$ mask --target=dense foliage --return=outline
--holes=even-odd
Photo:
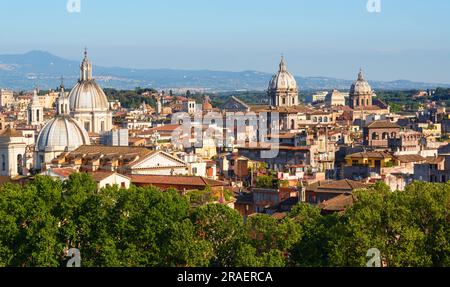
[[[413,183],[405,192],[390,193],[381,183],[369,190],[355,192],[356,203],[343,215],[321,215],[320,210],[309,205],[299,204],[286,218],[279,220],[267,215],[255,215],[244,219],[234,210],[224,205],[212,204],[193,207],[188,196],[183,196],[174,191],[162,192],[154,188],[142,188],[132,187],[128,190],[111,187],[98,191],[95,183],[87,174],[74,174],[64,183],[47,177],[37,176],[34,181],[25,186],[6,184],[0,188],[0,266],[64,266],[68,259],[63,252],[69,248],[80,248],[83,266],[253,266],[365,266],[367,249],[378,248],[388,266],[450,266],[450,184]]]
[[[417,110],[421,106],[430,101],[435,101],[446,106],[450,106],[450,89],[441,88],[437,88],[432,95],[426,96],[419,98],[415,98],[413,97],[421,91],[417,90],[390,91],[377,91],[377,96],[383,100],[390,105],[393,112],[398,112],[406,110]]]
[[[156,107],[156,102],[154,98],[148,96],[144,96],[143,93],[148,92],[157,92],[152,89],[145,89],[137,88],[134,90],[117,90],[108,88],[103,90],[110,101],[114,101],[118,100],[124,108],[134,109],[139,108],[142,104],[144,102],[154,108]]]

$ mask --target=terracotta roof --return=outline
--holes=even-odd
[[[357,181],[355,181],[346,179],[344,180],[319,182],[311,185],[306,188],[307,191],[311,191],[321,193],[319,192],[328,193],[341,193],[352,192],[353,190],[366,188],[369,186],[365,184]]]
[[[138,155],[140,159],[141,159],[151,154],[157,152],[143,147],[123,147],[113,146],[115,147],[107,146],[97,146],[91,145],[93,146],[82,146],[70,153],[72,155],[82,154],[83,155],[94,154],[113,155],[111,154],[126,155]]]
[[[444,157],[440,156],[438,157],[429,157],[426,159],[426,163],[429,164],[438,164],[442,163],[445,159]]]
[[[333,106],[331,109],[333,110],[340,111],[340,110],[349,112],[353,110],[351,107],[347,106]]]
[[[143,175],[131,175],[131,179],[133,183],[145,184],[156,185],[169,185],[178,186],[182,185],[185,186],[202,187],[211,186],[209,187],[223,186],[227,186],[228,184],[224,182],[220,181],[213,180],[202,177],[196,176],[175,176]]]
[[[410,163],[421,162],[425,161],[425,158],[419,155],[398,155],[400,156],[396,156],[396,159],[403,163]]]
[[[283,212],[276,212],[278,213],[275,213],[271,216],[274,218],[279,220],[284,219],[287,215],[287,213]]]
[[[78,172],[75,169],[71,168],[55,168],[50,171],[58,175],[66,178],[70,176],[72,174]]]
[[[146,140],[142,138],[138,138],[130,137],[128,140],[129,143],[135,143],[140,141],[144,141]]]
[[[176,124],[173,124],[169,125],[165,125],[149,129],[148,132],[154,132],[159,131],[157,132],[166,131],[173,131],[180,127],[181,125]]]
[[[4,131],[0,133],[0,137],[21,137],[23,136],[21,132],[19,132],[16,130],[9,127],[8,128],[4,130]]]
[[[191,100],[193,99],[189,99],[186,97],[177,96],[176,99],[177,101],[186,102],[190,100]]]
[[[341,212],[352,206],[355,200],[353,194],[349,194],[345,193],[347,194],[342,194],[335,197],[327,201],[322,202],[318,207],[323,211],[334,212]]]
[[[375,105],[371,105],[373,106],[366,106],[364,107],[364,111],[371,111],[382,110],[386,110],[387,108],[382,107]],[[360,112],[360,109],[356,109],[353,111],[357,112]]]
[[[393,123],[389,121],[385,120],[383,121],[375,121],[366,126],[368,127],[366,128],[400,128],[400,127],[397,123]]]

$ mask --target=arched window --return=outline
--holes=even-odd
[[[315,122],[317,122],[317,117],[313,117],[313,122],[317,123]]]
[[[390,135],[386,132],[385,131],[382,135],[382,139],[385,140],[387,140],[389,136]]]
[[[40,110],[38,110],[40,109],[36,110],[36,121],[39,122],[40,120]]]
[[[328,123],[328,117],[324,117],[324,122],[327,123]]]
[[[319,117],[319,122],[322,123],[323,122],[323,118],[321,117]]]
[[[374,132],[372,134],[372,140],[378,140],[378,133]]]
[[[295,121],[293,118],[291,121],[291,129],[294,130],[296,129],[295,125]]]
[[[366,100],[366,105],[369,106],[369,99]]]

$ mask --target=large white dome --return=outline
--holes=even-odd
[[[101,112],[108,111],[109,107],[108,101],[106,95],[100,87],[95,81],[96,80],[91,79],[86,81],[79,81],[71,91],[69,95],[70,105],[70,110],[74,112]]]
[[[353,84],[352,85],[350,91],[350,95],[358,96],[359,95],[371,95],[373,92],[371,87],[368,82],[364,79],[364,75],[362,71],[363,70],[360,70],[357,81]]]
[[[36,144],[36,151],[40,152],[53,151],[58,151],[62,152],[67,151],[72,151],[83,145],[90,145],[90,140],[88,135],[84,128],[76,121],[68,115],[59,115],[47,123],[39,133]]]
[[[280,68],[278,72],[278,73],[273,76],[269,84],[269,91],[295,91],[298,89],[296,80],[295,79],[293,75],[289,72],[288,73],[284,59],[283,57],[280,64]]]
[[[109,110],[109,106],[107,98],[104,92],[100,87],[95,81],[92,76],[92,64],[87,56],[87,51],[85,51],[83,60],[80,66],[80,78],[78,82],[69,94],[70,108],[71,112],[104,112]]]

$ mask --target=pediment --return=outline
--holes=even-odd
[[[243,102],[234,97],[232,97],[224,103],[221,108],[223,110],[242,111],[244,112],[249,110],[249,106],[247,105]]]
[[[167,168],[186,167],[187,165],[186,163],[179,159],[171,155],[164,152],[157,152],[153,154],[152,154],[140,161],[134,165],[133,164],[133,168],[140,169],[163,168]]]

